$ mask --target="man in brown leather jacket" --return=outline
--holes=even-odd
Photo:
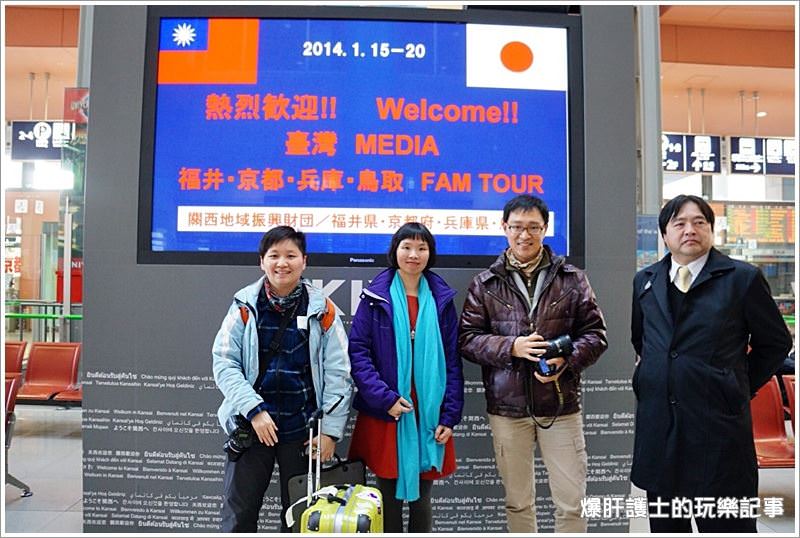
[[[537,441],[546,467],[555,508],[555,531],[560,532],[587,532],[587,522],[581,515],[581,501],[586,495],[587,460],[580,403],[580,372],[594,363],[607,347],[605,323],[592,289],[584,273],[542,244],[549,220],[549,211],[544,201],[531,195],[520,195],[509,201],[504,208],[502,225],[510,246],[494,264],[473,279],[466,298],[460,324],[459,348],[464,358],[481,365],[497,466],[506,491],[506,511],[509,532],[537,532],[535,506],[534,451]],[[550,341],[564,335],[570,336],[572,350],[544,360],[551,371],[549,376],[541,375],[538,364]]]

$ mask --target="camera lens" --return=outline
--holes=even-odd
[[[244,451],[239,447],[230,439],[224,443],[223,447],[228,456],[229,461],[235,462],[240,458]]]
[[[535,363],[536,369],[542,376],[550,376],[556,373],[555,367],[546,363],[546,360],[555,357],[564,357],[568,356],[572,353],[573,349],[571,338],[569,335],[563,335],[545,342],[547,346],[544,352],[539,357],[539,361]]]
[[[544,353],[539,358],[550,358],[560,356],[567,356],[571,354],[573,348],[571,338],[569,335],[563,335],[554,339],[546,341],[547,347]]]

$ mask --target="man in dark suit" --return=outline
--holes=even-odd
[[[753,394],[778,370],[791,347],[792,340],[761,272],[754,266],[730,258],[713,248],[714,211],[701,197],[680,195],[666,203],[659,216],[660,232],[670,252],[663,260],[638,272],[633,282],[632,343],[638,356],[632,382],[637,401],[635,440],[631,480],[648,493],[651,532],[691,532],[691,519],[694,515],[699,532],[756,532],[755,518],[727,517],[725,511],[718,512],[718,499],[729,498],[738,505],[758,497],[758,475],[749,402]]]

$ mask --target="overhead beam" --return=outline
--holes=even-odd
[[[736,29],[693,26],[682,26],[661,24],[661,62],[689,63],[719,65],[782,68],[794,68],[794,50],[795,32],[789,31]]]
[[[5,47],[77,47],[78,33],[79,7],[38,7],[4,6],[5,12]]]

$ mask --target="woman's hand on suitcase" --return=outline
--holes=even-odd
[[[278,441],[277,433],[278,429],[277,426],[267,411],[261,411],[250,421],[260,441],[267,446],[274,446]]]
[[[321,452],[320,457],[323,462],[331,460],[334,454],[336,442],[333,438],[325,434],[321,434]],[[317,445],[317,438],[315,437],[312,442],[312,455],[316,457]],[[306,440],[306,446],[308,443]]]
[[[454,431],[450,428],[442,425],[439,425],[435,431],[435,438],[436,442],[440,444],[445,444],[451,437]]]

